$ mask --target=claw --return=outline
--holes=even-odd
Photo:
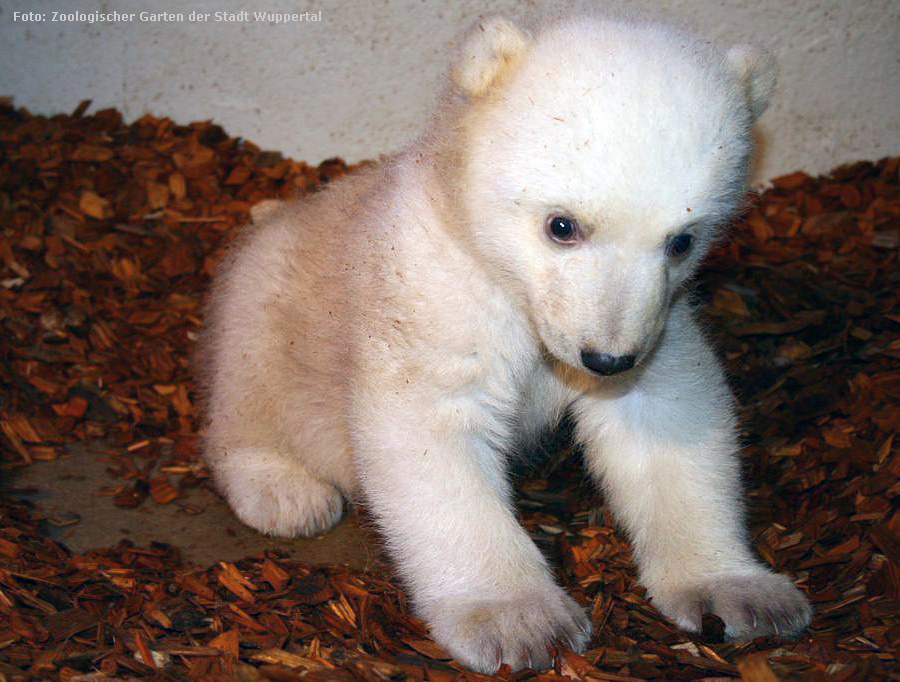
[[[769,612],[769,620],[774,630],[775,636],[780,636],[780,629],[778,624],[778,620]]]
[[[581,632],[581,633],[585,640],[589,640],[591,635],[591,627],[590,623],[586,624],[579,624],[578,626]]]

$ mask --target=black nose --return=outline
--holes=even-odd
[[[600,353],[584,350],[581,353],[581,358],[584,365],[593,372],[604,375],[610,375],[624,371],[633,367],[635,363],[635,355],[614,356],[604,353]]]

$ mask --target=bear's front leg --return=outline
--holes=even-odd
[[[368,504],[379,525],[418,614],[428,623],[434,639],[459,661],[479,672],[494,672],[503,662],[515,669],[549,665],[548,647],[556,640],[580,652],[589,640],[590,624],[582,609],[556,584],[543,557],[513,515],[503,457],[477,434],[453,430],[456,413],[450,416],[413,402],[401,405],[382,404],[366,410],[355,435],[360,481]]]
[[[614,514],[630,536],[638,565],[640,581],[648,588],[653,605],[685,631],[700,631],[702,613],[714,613],[724,621],[728,637],[747,638],[770,634],[795,635],[807,626],[813,613],[806,597],[784,576],[771,572],[750,553],[744,525],[740,471],[733,402],[716,360],[684,304],[676,305],[659,346],[644,366],[598,383],[595,389],[577,399],[573,407],[579,441],[584,445],[587,466],[603,487]]]

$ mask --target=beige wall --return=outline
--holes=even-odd
[[[499,0],[400,0],[323,2],[242,0],[131,0],[39,2],[32,0],[0,0],[0,95],[14,96],[16,103],[41,114],[72,110],[81,99],[92,98],[96,107],[116,106],[131,120],[147,112],[185,122],[212,117],[231,134],[245,137],[262,146],[313,162],[334,154],[355,161],[395,150],[418,129],[439,85],[453,38],[481,13],[500,12],[513,18],[560,7],[560,2]],[[900,3],[893,0],[702,0],[623,0],[609,6],[635,9],[652,16],[672,17],[726,43],[753,41],[772,50],[782,64],[779,92],[762,125],[766,153],[757,176],[761,181],[799,168],[818,173],[842,162],[900,154]],[[259,11],[321,11],[322,21],[273,24],[266,22],[188,22],[189,13]],[[49,15],[53,11],[182,12],[185,21],[100,23],[52,22]],[[42,22],[13,21],[13,11],[36,11],[48,16]],[[603,6],[604,2],[573,2],[577,6]]]

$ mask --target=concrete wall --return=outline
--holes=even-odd
[[[311,1],[217,0],[70,0],[64,1],[0,0],[0,96],[13,96],[16,104],[40,113],[71,111],[81,99],[92,98],[95,108],[115,106],[130,120],[148,112],[182,122],[212,118],[231,133],[312,163],[334,154],[353,161],[393,151],[417,131],[440,83],[453,39],[481,13],[499,12],[514,18],[559,8],[560,2],[500,0],[342,0]],[[779,93],[761,124],[766,151],[756,179],[763,180],[797,169],[820,173],[839,163],[900,154],[900,4],[895,0],[630,0],[609,5],[634,9],[653,17],[671,17],[725,43],[752,41],[770,49],[782,63]],[[134,20],[105,23],[52,21],[52,11],[135,13]],[[321,21],[255,22],[252,11],[321,12]],[[160,13],[181,12],[184,20],[159,21],[141,20],[140,12]],[[251,13],[244,21],[215,21],[215,12]],[[14,20],[14,11],[43,14],[43,21]],[[191,12],[211,14],[207,22],[189,21]],[[603,6],[605,2],[576,2],[575,6]]]

